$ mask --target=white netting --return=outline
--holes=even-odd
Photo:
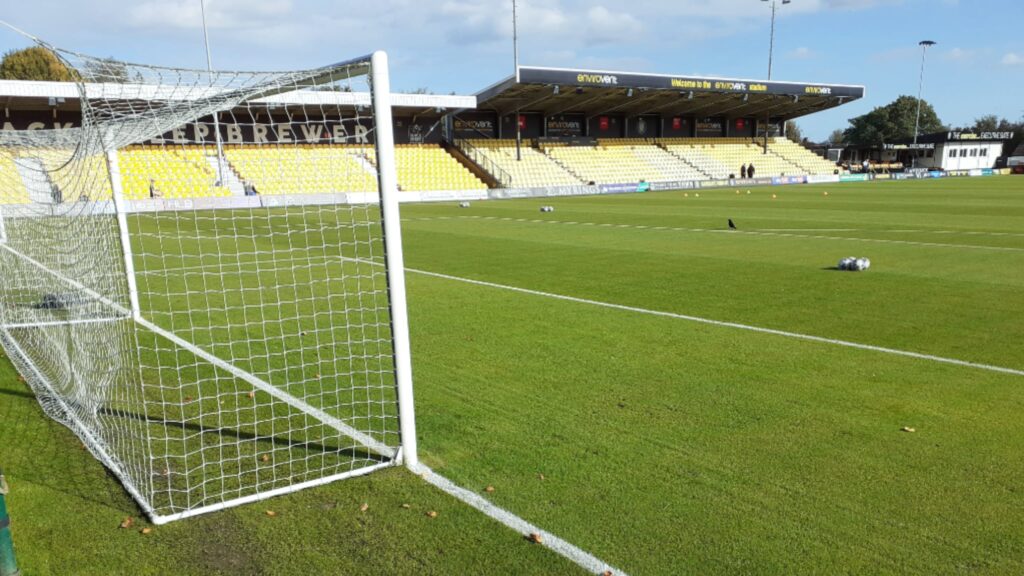
[[[50,415],[72,428],[154,517],[172,517],[391,464],[400,445],[395,370],[374,143],[376,128],[369,57],[312,71],[276,73],[211,72],[141,66],[54,50],[77,77],[82,106],[81,128],[0,133],[0,339]]]

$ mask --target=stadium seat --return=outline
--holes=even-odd
[[[29,202],[29,196],[28,191],[14,163],[12,154],[7,151],[0,150],[0,204],[23,204]]]
[[[145,199],[150,197],[150,182],[152,181],[157,196],[168,199],[221,197],[231,195],[230,190],[226,187],[219,185],[216,170],[211,166],[203,147],[181,147],[173,148],[149,146],[138,146],[119,151],[119,161],[125,198],[131,200]]]
[[[78,159],[71,163],[67,162],[75,152],[71,150],[49,150],[24,150],[20,155],[40,162],[47,172],[46,176],[53,185],[59,188],[65,201],[70,201],[84,199],[92,201],[110,200],[112,195],[107,165],[104,157],[98,154]]]
[[[408,145],[397,145],[395,149],[397,177],[400,191],[446,191],[469,190],[485,190],[487,186],[439,145],[410,144]],[[370,158],[376,166],[375,154],[370,152]]]
[[[648,141],[637,139],[621,139],[619,140],[601,140],[598,146],[578,146],[546,147],[547,153],[554,159],[585,180],[601,184],[623,183],[644,181],[680,181],[705,179],[704,175],[694,167]]]
[[[816,175],[833,174],[838,168],[836,164],[822,157],[815,154],[803,146],[785,138],[777,138],[772,140],[769,147],[770,151],[784,158],[801,169],[803,173],[810,175]]]
[[[226,159],[242,180],[253,182],[258,192],[263,195],[359,192],[377,192],[376,170],[371,162],[370,149],[360,146],[328,146],[309,144],[301,144],[287,147],[243,148],[228,148],[225,152]]]
[[[489,161],[508,174],[511,180],[509,187],[523,188],[562,185],[579,185],[587,181],[574,174],[547,155],[531,147],[526,141],[520,146],[521,160],[516,159],[516,143],[512,140],[470,140],[469,144]]]

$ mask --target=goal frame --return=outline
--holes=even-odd
[[[131,209],[125,197],[117,145],[112,137],[104,137],[101,146],[112,193],[113,215],[120,240],[129,307],[106,299],[79,282],[17,250],[8,243],[4,215],[0,211],[0,248],[61,282],[92,294],[117,313],[119,317],[107,320],[127,321],[164,339],[259,390],[334,429],[386,459],[379,463],[268,490],[243,495],[171,514],[161,514],[134,482],[115,454],[109,453],[93,433],[91,427],[79,419],[10,331],[10,327],[0,317],[0,338],[17,366],[31,375],[67,414],[72,428],[93,455],[115,475],[153,523],[160,525],[370,473],[383,468],[403,465],[415,472],[420,472],[417,444],[404,262],[392,118],[388,55],[382,51],[334,65],[368,63],[376,136],[377,180],[391,339],[391,354],[397,399],[398,445],[395,449],[350,426],[341,420],[171,332],[145,317],[141,306],[136,267],[128,221]]]

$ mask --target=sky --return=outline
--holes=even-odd
[[[936,40],[927,57],[924,98],[933,104],[944,124],[969,127],[977,117],[991,113],[1017,121],[1024,115],[1024,0],[795,0],[783,6],[780,0],[776,25],[773,80],[865,85],[866,99],[797,120],[805,136],[822,141],[852,118],[905,94],[916,96],[921,62],[920,40]],[[513,73],[512,0],[206,0],[213,66],[218,69],[281,70],[317,67],[382,49],[390,53],[394,91],[425,89],[438,93],[473,94]],[[518,0],[520,64],[619,71],[712,76],[758,80],[767,79],[771,3],[761,0]],[[206,65],[199,0],[0,0],[0,18],[56,46],[100,57],[178,67],[202,68]],[[26,40],[3,29],[0,33],[0,51],[27,46]]]

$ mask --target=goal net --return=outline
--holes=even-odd
[[[161,523],[405,463],[416,466],[407,326],[386,56],[381,53],[313,70],[273,73],[201,71],[153,67],[91,57],[45,45],[72,71],[81,104],[81,125],[57,130],[0,131],[0,341],[48,415],[69,427],[120,480],[154,522]]]

